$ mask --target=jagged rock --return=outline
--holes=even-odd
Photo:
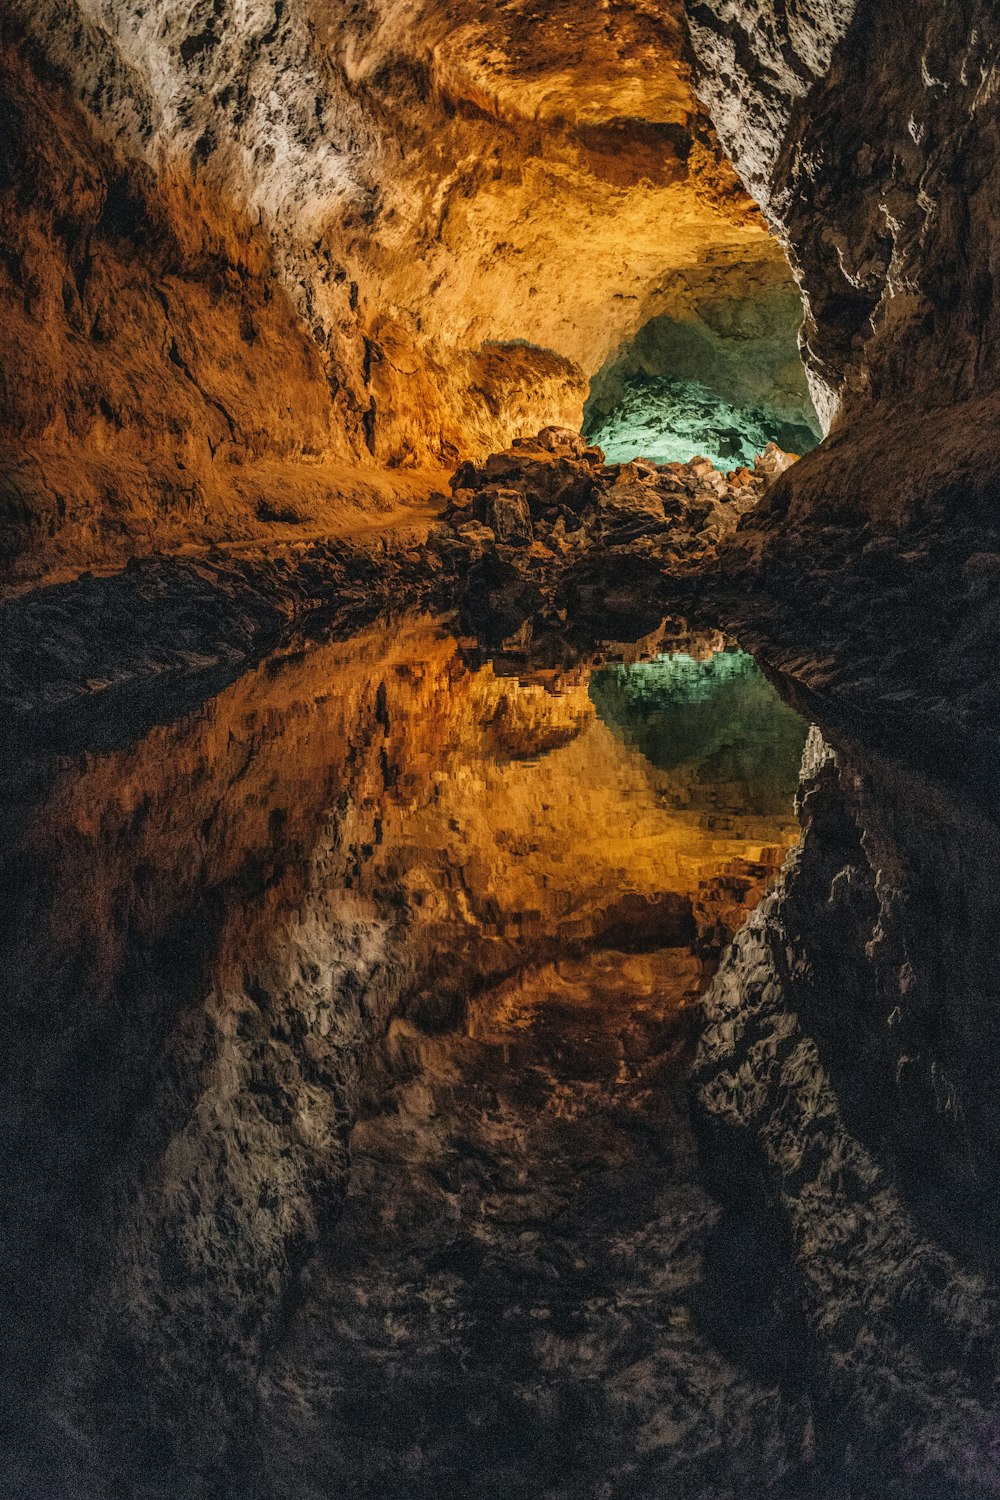
[[[457,529],[456,537],[468,551],[471,560],[477,560],[494,547],[497,539],[494,530],[477,520],[463,522]]]
[[[794,460],[772,444],[758,467],[722,474],[703,458],[660,466],[643,459],[611,465],[576,433],[551,427],[478,464],[463,462],[451,480],[453,498],[430,536],[430,547],[457,581],[460,597],[477,630],[513,625],[518,608],[541,605],[550,619],[569,614],[592,621],[603,612],[623,635],[631,628],[639,635],[649,628],[671,580],[692,580],[698,569],[715,558],[719,544],[761,497],[773,474]],[[486,589],[480,566],[492,553],[498,572]],[[491,600],[497,602],[498,618],[489,623]],[[532,587],[514,589],[517,575]]]
[[[478,561],[488,540],[481,529],[470,530],[466,519],[470,504],[476,519],[491,530],[499,555],[515,568],[529,565],[548,574],[549,585],[575,558],[596,549],[609,568],[623,557],[656,562],[664,574],[689,571],[692,565],[713,555],[718,544],[757,501],[771,477],[794,460],[772,444],[752,472],[744,468],[727,477],[702,458],[661,466],[644,459],[611,466],[576,433],[550,427],[477,465],[469,461],[460,466],[452,480],[453,502],[443,510],[443,527],[434,529],[433,544],[447,552],[451,564],[461,566],[461,546],[468,543],[468,562]],[[519,561],[514,550],[534,542]]]
[[[802,355],[827,439],[789,473],[774,472],[766,496],[724,548],[720,572],[733,596],[727,623],[749,626],[758,647],[777,664],[796,664],[807,686],[822,686],[835,672],[815,665],[836,658],[837,690],[846,702],[866,695],[876,716],[901,692],[934,719],[967,718],[991,736],[997,712],[995,594],[962,572],[965,559],[999,549],[995,479],[1000,467],[1000,301],[991,293],[1000,247],[1000,98],[993,84],[1000,67],[1000,31],[992,0],[912,0],[904,23],[894,5],[811,0],[793,7],[771,0],[706,0],[688,9],[697,87],[740,173],[785,243],[803,296]],[[860,550],[876,531],[891,533],[879,561],[857,567]],[[921,552],[925,561],[915,567],[899,559]]]
[[[518,546],[530,544],[533,538],[531,515],[526,498],[516,489],[499,489],[487,488],[476,494],[473,504],[473,515],[491,530],[498,544]]]
[[[776,443],[770,442],[762,453],[756,456],[754,463],[754,475],[773,479],[785,472],[796,460],[797,455],[789,454],[780,449]]]

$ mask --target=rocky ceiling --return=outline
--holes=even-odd
[[[0,159],[0,414],[6,451],[2,489],[5,563],[21,575],[164,544],[259,534],[261,517],[321,527],[347,498],[362,499],[358,469],[449,467],[553,421],[578,425],[589,378],[649,318],[725,288],[789,285],[784,258],[724,157],[691,85],[681,0],[585,4],[546,0],[449,5],[440,0],[16,0],[5,8]]]

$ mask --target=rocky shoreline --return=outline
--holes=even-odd
[[[379,613],[406,608],[458,609],[465,624],[491,646],[551,636],[562,645],[574,633],[634,640],[646,634],[695,587],[697,576],[790,460],[772,445],[750,469],[723,476],[705,459],[659,466],[644,461],[607,465],[602,454],[570,430],[549,428],[478,465],[464,463],[456,473],[438,521],[423,541],[413,534],[310,542],[239,554],[211,548],[204,556],[158,555],[132,560],[117,574],[79,578],[21,594],[1,607],[3,648],[0,652],[0,704],[13,719],[119,693],[182,692],[184,683],[221,685],[311,620],[338,632],[356,628]]]
[[[168,702],[184,707],[209,695],[268,652],[314,631],[344,635],[382,614],[421,608],[457,614],[462,629],[489,650],[534,663],[562,663],[604,641],[640,641],[673,615],[728,632],[789,683],[805,712],[816,698],[827,712],[894,738],[915,723],[927,748],[948,758],[959,736],[967,760],[1000,714],[1000,688],[993,665],[1000,544],[988,520],[954,526],[946,539],[933,518],[899,529],[835,516],[819,530],[800,524],[775,535],[774,521],[798,469],[781,479],[795,459],[771,444],[753,466],[723,474],[699,456],[685,464],[605,463],[602,452],[568,429],[549,428],[478,464],[461,464],[429,530],[308,541],[239,554],[215,548],[198,557],[162,554],[130,561],[120,572],[34,589],[0,605],[0,698],[8,734],[41,715],[108,712],[141,724]]]

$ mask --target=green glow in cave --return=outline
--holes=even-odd
[[[733,648],[698,661],[682,651],[635,665],[610,665],[592,674],[588,691],[599,716],[620,739],[640,752],[656,768],[669,772],[682,766],[697,766],[696,779],[711,802],[712,788],[727,789],[721,802],[732,806],[731,788],[740,788],[740,805],[755,815],[772,815],[786,810],[795,791],[808,727],[804,718],[787,706],[748,653]]]
[[[816,436],[805,424],[788,419],[790,415],[762,405],[735,405],[696,380],[637,374],[628,380],[614,410],[586,430],[587,439],[602,449],[608,462],[625,462],[641,456],[659,463],[687,462],[696,455],[704,456],[723,472],[752,462],[771,440],[785,450],[801,454],[815,446]]]
[[[801,455],[813,449],[822,434],[797,343],[802,312],[801,297],[789,274],[764,264],[746,267],[703,266],[680,273],[665,292],[667,306],[610,355],[592,379],[584,411],[583,433],[614,463],[644,457],[660,463],[688,461],[700,454],[724,472],[747,465],[773,441],[786,451]]]

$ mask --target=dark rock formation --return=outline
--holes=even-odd
[[[1000,133],[996,82],[1000,43],[993,7],[978,0],[910,5],[816,1],[794,8],[707,0],[687,7],[701,92],[733,161],[788,249],[804,301],[803,353],[817,403],[832,435],[774,488],[745,526],[726,565],[735,577],[733,617],[751,620],[783,667],[821,691],[833,672],[839,690],[876,714],[957,698],[962,713],[988,727],[996,708],[992,688],[997,635],[988,559],[1000,549],[996,519],[1000,380],[994,276],[1000,220],[996,162]]]
[[[997,312],[989,292],[1000,214],[993,164],[997,148],[995,73],[1000,45],[993,9],[985,0],[962,0],[944,8],[929,0],[907,7],[891,3],[857,4],[855,0],[813,0],[786,16],[784,5],[704,0],[689,7],[689,23],[698,63],[698,85],[732,160],[790,250],[805,302],[804,354],[831,426],[874,412],[888,418],[895,402],[935,410],[997,387]]]
[[[295,548],[254,549],[246,556],[214,549],[198,559],[165,555],[133,559],[119,572],[98,576],[88,573],[68,583],[28,591],[1,606],[0,699],[9,715],[3,732],[43,734],[43,716],[75,702],[81,710],[75,721],[93,738],[99,719],[123,722],[135,734],[147,713],[164,715],[210,695],[312,619],[329,630],[361,625],[406,597],[414,606],[426,595],[433,578],[418,537],[399,530],[388,547],[379,538],[311,543]],[[70,726],[70,717],[56,712],[51,722],[62,736]]]
[[[718,546],[793,458],[771,444],[752,470],[742,468],[724,476],[705,458],[661,466],[645,460],[607,465],[601,452],[572,431],[550,428],[479,464],[464,463],[451,480],[452,499],[428,537],[429,548],[441,556],[445,569],[458,575],[460,604],[479,635],[496,643],[527,623],[535,630],[570,620],[575,628],[593,628],[603,619],[605,637],[625,629],[632,640],[654,627],[676,600],[678,588],[716,556]]]
[[[786,1352],[811,1396],[816,1487],[854,1495],[874,1483],[882,1495],[997,1494],[993,1444],[1000,1391],[1000,1347],[996,1338],[997,1151],[991,1080],[996,1056],[997,979],[990,952],[997,917],[997,864],[1000,854],[996,809],[848,744],[835,755],[813,730],[800,796],[804,840],[779,882],[735,940],[708,995],[695,1079],[706,1163],[732,1220],[727,1233],[743,1238],[752,1224],[780,1224],[786,1245],[755,1295],[803,1318],[809,1336],[797,1336]]]

